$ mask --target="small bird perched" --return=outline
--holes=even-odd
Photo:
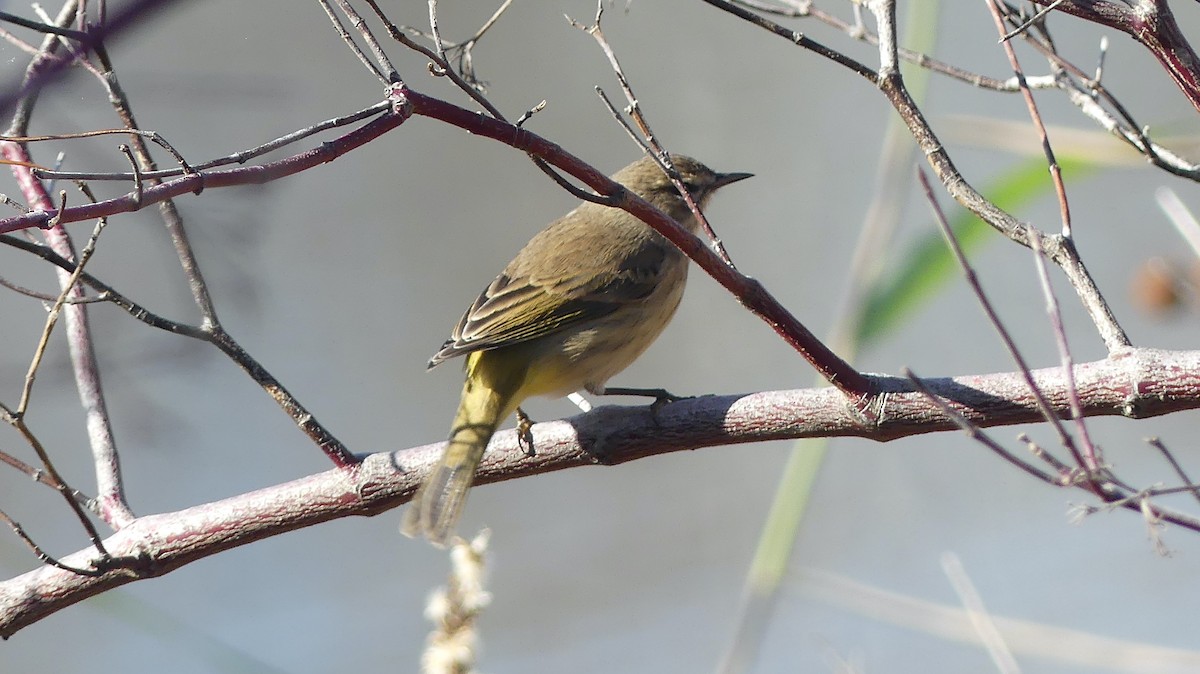
[[[429,369],[448,359],[467,353],[465,385],[441,462],[417,491],[400,527],[405,536],[423,535],[436,545],[444,546],[452,535],[485,449],[496,427],[531,396],[563,396],[582,389],[599,396],[605,393],[605,382],[631,364],[656,339],[671,319],[683,295],[689,259],[673,244],[637,218],[620,209],[586,201],[536,235],[481,294],[458,322],[449,338],[429,362]],[[696,234],[699,224],[676,187],[652,157],[643,157],[611,177]],[[717,173],[689,156],[671,155],[671,160],[695,202],[702,208],[718,188],[749,177],[750,173]]]

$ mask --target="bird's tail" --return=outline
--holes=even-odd
[[[481,351],[469,355],[467,366],[467,375],[461,399],[441,461],[417,491],[403,518],[400,530],[406,536],[423,536],[436,546],[444,547],[453,535],[484,452],[498,425],[513,412],[519,403],[516,396],[524,373],[499,372],[495,366],[500,359],[490,358],[491,352]]]

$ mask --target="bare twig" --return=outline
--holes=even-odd
[[[937,223],[981,308],[1012,359],[1019,369],[1045,420],[1050,423],[1064,446],[1073,446],[1066,430],[1032,377],[1032,370],[1019,350],[980,283],[973,267],[967,259],[934,194],[924,171],[918,168],[917,177]],[[1076,452],[1074,457],[1081,466],[1084,462],[1083,457]]]
[[[84,568],[67,565],[45,552],[41,547],[36,544],[19,523],[14,520],[4,511],[0,509],[0,522],[7,524],[18,537],[32,550],[39,561],[53,567],[75,575],[89,577],[100,577],[105,571],[92,568]]]
[[[341,136],[312,149],[261,165],[186,174],[144,189],[141,202],[142,206],[203,189],[269,182],[328,162],[361,146],[401,124],[408,114],[404,109],[395,107],[396,100],[383,104],[388,107],[389,112]],[[35,207],[29,212],[19,216],[0,219],[0,234],[32,227],[44,227],[53,217],[63,224],[137,210],[133,193],[71,208],[60,214],[48,206]],[[381,106],[372,106],[373,111]]]
[[[874,46],[878,46],[878,36],[864,27],[859,20],[852,23],[819,9],[812,1],[794,2],[792,7],[785,7],[754,0],[735,0],[736,4],[763,12],[779,16],[811,18],[843,32],[850,38]],[[898,46],[898,55],[904,60],[935,73],[959,80],[976,87],[1003,92],[1015,92],[1020,90],[1015,78],[1002,80],[969,71],[936,59],[926,54]],[[1052,88],[1057,86],[1053,76],[1030,77],[1030,85],[1035,88]],[[862,16],[855,4],[856,19]]]
[[[458,69],[464,79],[480,89],[484,89],[484,84],[478,77],[474,68],[473,55],[473,50],[480,40],[496,23],[512,4],[513,0],[504,0],[497,9],[471,37],[461,43],[453,45],[444,45],[447,53],[458,52]]]
[[[42,87],[62,74],[65,69],[72,66],[106,37],[123,31],[134,25],[146,25],[158,10],[179,0],[132,0],[121,4],[118,10],[107,14],[102,24],[90,25],[73,47],[65,54],[47,59],[37,71],[30,76],[25,77],[21,83],[9,82],[0,85],[0,114],[7,114],[17,102],[37,93]],[[77,2],[72,1],[63,6],[73,12]],[[44,46],[38,52],[45,52]]]
[[[1057,486],[1072,486],[1078,482],[1081,470],[1065,463],[1034,441],[1026,433],[1020,433],[1017,437],[1018,441],[1025,444],[1030,453],[1053,467],[1058,475]]]
[[[102,45],[98,45],[97,54],[104,69],[99,78],[108,95],[108,99],[126,129],[134,134],[131,138],[132,148],[129,152],[135,186],[135,201],[140,201],[144,194],[143,181],[151,185],[157,185],[161,182],[155,178],[144,179],[143,170],[155,170],[157,166],[146,145],[133,112],[131,104],[116,74],[115,69]],[[202,316],[202,327],[206,329],[219,325],[215,307],[186,232],[183,220],[173,200],[168,198],[159,203],[159,212],[176,253],[193,298]],[[179,153],[167,146],[186,175],[197,173]],[[150,138],[158,138],[157,133]]]
[[[1062,179],[1061,170],[1055,156],[1045,127],[1014,49],[1008,41],[1012,34],[1004,34],[1004,22],[997,0],[990,0],[988,4],[993,16],[997,29],[1002,35],[1001,42],[1019,85],[1033,124],[1041,142],[1042,149],[1045,155],[1059,203],[1063,237],[1068,239],[1072,237],[1070,211],[1065,188]],[[1054,6],[1049,6],[1017,30],[1022,31],[1037,21]]]
[[[331,4],[330,0],[317,0],[326,12],[336,31],[357,58],[373,75],[384,83],[388,85],[389,79],[359,46],[350,33],[345,27]],[[338,1],[339,6],[345,11],[348,3]],[[360,23],[355,23],[356,28],[365,27]],[[354,24],[353,17],[350,18]]]
[[[125,135],[147,139],[165,149],[177,160],[181,167],[179,170],[185,172],[194,172],[181,154],[158,132],[134,129],[103,129],[71,133],[52,134],[33,136],[6,136],[0,135],[0,141],[19,143],[29,143],[49,141],[97,137],[107,135]],[[104,74],[98,71],[98,75],[103,78]]]
[[[402,30],[388,19],[374,1],[370,4],[387,29],[391,37],[405,46],[429,58],[431,62],[431,73],[437,76],[446,76],[462,91],[486,110],[494,118],[498,120],[506,120],[504,116],[483,94],[478,87],[474,86],[451,67],[442,54],[429,49],[413,40]]]
[[[587,26],[568,18],[569,23],[574,27],[592,36],[598,44],[608,60],[628,103],[625,111],[636,123],[642,135],[642,139],[636,138],[629,127],[623,124],[643,151],[653,150],[652,155],[670,178],[705,233],[718,256],[729,266],[734,266],[722,243],[683,182],[672,162],[669,154],[653,132],[646,118],[614,51],[604,35],[601,26],[604,8],[604,0],[598,0],[593,25]],[[608,108],[620,121],[621,116],[602,91],[596,88]]]
[[[796,45],[809,50],[849,69],[870,81],[874,82],[877,78],[876,72],[869,67],[835,50],[829,48],[809,38],[802,33],[788,28],[754,13],[727,0],[702,0],[708,4],[734,15],[769,31],[776,35],[789,41]]]
[[[1175,19],[1169,3],[1161,0],[1138,2],[1120,2],[1089,0],[1033,0],[1039,5],[1054,5],[1056,11],[1069,13],[1079,18],[1112,28],[1125,33],[1141,44],[1153,55],[1194,107],[1200,110],[1200,59]]]
[[[857,62],[840,55],[832,56],[825,47],[816,48],[793,31],[723,0],[703,0],[709,4],[716,6],[850,69],[874,83],[888,99],[904,121],[943,185],[955,200],[1009,238],[1028,246],[1028,225],[999,208],[970,185],[957,169],[943,146],[904,86],[898,67],[894,0],[870,0],[864,5],[874,14],[878,28],[880,68],[877,73]],[[1102,339],[1112,352],[1129,346],[1129,339],[1119,325],[1087,269],[1074,253],[1074,247],[1069,240],[1056,238],[1043,240],[1043,246],[1049,258],[1062,268],[1097,326]]]
[[[104,548],[99,534],[76,498],[77,491],[70,487],[63,478],[43,446],[26,423],[25,416],[28,410],[37,373],[49,343],[50,337],[64,308],[66,298],[76,294],[76,286],[86,264],[93,254],[97,240],[105,225],[103,219],[97,225],[87,244],[79,256],[79,261],[65,283],[59,297],[49,311],[42,333],[28,368],[17,410],[5,410],[7,418],[36,452],[53,486],[64,498],[83,526],[93,544],[105,559],[110,557]]]
[[[1007,32],[1002,32],[1000,42],[1006,42],[1020,34],[1025,32],[1030,28],[1039,22],[1050,12],[1058,6],[1064,0],[1055,0],[1041,9],[1032,16],[1012,30]],[[995,10],[998,11],[997,3],[993,2],[989,5]]]
[[[268,371],[231,336],[218,326],[207,329],[167,319],[147,309],[84,271],[80,276],[82,282],[96,289],[103,298],[119,307],[132,317],[150,326],[176,334],[207,342],[215,346],[243,370],[272,397],[306,435],[341,469],[357,464],[357,458],[327,429]],[[73,273],[77,267],[74,263],[58,255],[48,248],[6,235],[0,235],[0,243],[34,254],[69,273]]]
[[[85,414],[97,483],[97,508],[100,515],[109,525],[118,528],[134,519],[124,495],[119,458],[101,384],[95,349],[85,304],[59,302],[66,324],[67,341],[77,388]],[[53,207],[44,185],[26,167],[14,166],[13,170],[29,205],[45,212]],[[46,221],[45,241],[54,252],[65,259],[75,259],[74,247],[68,233],[62,226],[62,213],[65,209],[60,207],[57,214]],[[54,68],[57,62],[53,55],[60,44],[56,37],[48,36],[39,55],[32,60],[26,70],[26,83],[37,81],[47,68]],[[22,99],[5,134],[9,136],[25,136],[36,98],[32,95]],[[80,299],[85,295],[73,279],[73,273],[61,269],[57,272],[64,299]],[[6,158],[17,162],[32,163],[25,145],[11,142],[0,142],[0,152]],[[59,25],[69,24],[76,10],[75,2],[66,2],[55,22]],[[98,540],[90,523],[69,495],[64,494],[94,539]],[[31,433],[26,433],[27,441],[36,442]],[[38,455],[45,462],[44,451]]]
[[[1146,443],[1160,452],[1168,462],[1176,474],[1186,487],[1185,490],[1193,496],[1200,503],[1200,490],[1190,478],[1187,473],[1174,455],[1159,438],[1156,437],[1146,438]]]
[[[355,123],[364,119],[389,112],[392,108],[390,101],[382,101],[357,112],[323,121],[285,135],[258,146],[194,165],[190,170],[182,168],[147,170],[141,171],[141,177],[147,181],[193,173],[231,164],[242,164],[250,159],[266,154],[324,131]],[[50,170],[34,168],[34,176],[40,178],[103,181],[129,181],[134,179],[133,172],[91,172]]]
[[[1047,313],[1060,355],[1060,360],[1067,386],[1067,392],[1071,410],[1071,417],[1074,421],[1079,436],[1081,448],[1077,450],[1074,438],[1068,434],[1060,433],[1060,438],[1074,457],[1082,456],[1084,460],[1082,465],[1089,473],[1101,470],[1102,464],[1098,449],[1092,441],[1086,424],[1081,413],[1081,406],[1074,380],[1074,362],[1071,355],[1058,303],[1053,291],[1045,263],[1041,253],[1040,240],[1038,234],[1033,234],[1030,249],[1033,253],[1035,267],[1045,300]]]
[[[0,463],[4,463],[22,473],[34,481],[57,490],[62,490],[62,486],[43,469],[37,468],[17,458],[6,452],[0,451]],[[90,507],[91,498],[79,490],[67,487],[66,489],[77,502],[86,507]],[[16,420],[11,411],[0,404],[0,421],[15,426]]]

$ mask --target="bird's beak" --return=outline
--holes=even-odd
[[[754,174],[745,172],[733,172],[729,173],[718,173],[713,185],[713,189],[725,186],[754,176]]]

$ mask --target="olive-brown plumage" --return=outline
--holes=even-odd
[[[677,308],[686,283],[688,260],[673,244],[632,215],[615,208],[585,202],[537,234],[481,293],[452,331],[451,336],[428,362],[431,368],[450,358],[467,354],[466,382],[442,460],[414,497],[400,528],[407,535],[423,535],[437,545],[444,545],[452,534],[483,452],[497,426],[527,398],[538,395],[559,396],[580,390],[602,395],[607,380],[630,365],[662,332]],[[612,178],[694,232],[699,224],[669,178],[652,158],[644,157],[616,173]],[[745,173],[717,173],[690,157],[672,155],[671,160],[695,201],[702,207],[718,188],[751,176]]]

